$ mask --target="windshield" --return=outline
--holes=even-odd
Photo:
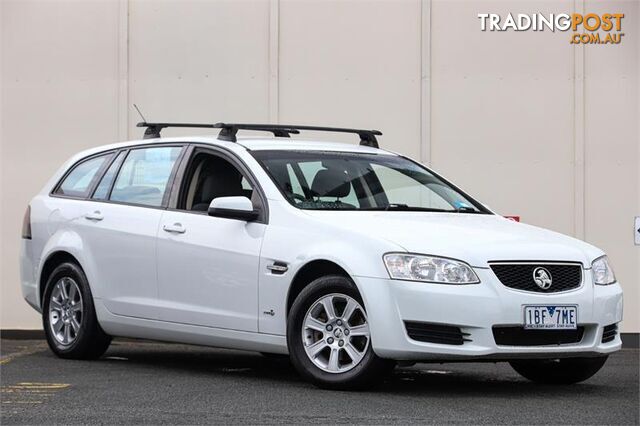
[[[430,211],[469,213],[489,213],[481,205],[462,193],[444,180],[418,164],[400,156],[337,152],[311,151],[273,151],[252,151],[253,156],[259,161],[291,204],[301,209],[318,210],[375,210]]]

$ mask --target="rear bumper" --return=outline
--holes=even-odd
[[[23,296],[27,303],[39,312],[41,312],[37,280],[37,267],[33,261],[33,256],[31,255],[32,245],[32,240],[22,239],[20,255],[20,269],[21,289]]]
[[[618,323],[622,318],[622,291],[620,285],[599,286],[593,285],[590,272],[583,270],[583,285],[576,290],[553,294],[542,294],[513,290],[502,285],[490,269],[476,268],[481,283],[472,285],[444,285],[361,277],[355,278],[363,296],[370,324],[373,350],[381,357],[399,360],[465,360],[484,359],[499,360],[516,358],[596,356],[613,352],[622,348],[619,334],[611,341],[602,344],[603,330],[605,326]],[[496,344],[493,332],[493,326],[519,326],[523,324],[523,304],[578,305],[578,324],[585,328],[581,340],[576,343],[546,345],[542,346],[509,346]],[[408,337],[404,321],[432,323],[459,327],[468,340],[459,345],[419,342]]]

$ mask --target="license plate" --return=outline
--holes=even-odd
[[[528,305],[524,307],[524,329],[577,329],[577,306],[573,305]]]

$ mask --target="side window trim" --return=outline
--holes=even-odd
[[[183,145],[181,150],[177,158],[169,176],[162,199],[162,203],[161,205],[164,209],[168,208],[172,193],[173,192],[177,174],[179,169],[184,161],[186,151],[190,150],[191,145]]]
[[[108,150],[85,157],[79,160],[69,167],[50,192],[49,196],[53,197],[74,199],[79,200],[85,200],[90,199],[97,185],[104,174],[115,157],[116,150]],[[103,156],[105,157],[109,156],[96,172],[88,186],[88,191],[86,195],[82,196],[76,196],[56,193],[66,179],[77,167],[86,162]]]
[[[84,198],[85,200],[90,198],[90,194],[92,194],[99,182],[103,175],[106,171],[108,166],[115,157],[114,152],[112,152],[108,155],[110,155],[97,171],[89,185],[87,193]]]
[[[190,144],[183,157],[180,165],[180,169],[176,175],[172,188],[167,209],[184,213],[203,215],[199,212],[178,209],[177,207],[185,181],[186,173],[190,164],[192,159],[199,153],[206,153],[220,157],[228,161],[240,171],[257,192],[260,202],[260,218],[255,222],[268,224],[269,210],[267,199],[261,186],[254,174],[239,156],[233,152],[222,147],[218,146],[203,144]]]
[[[122,160],[118,166],[118,167],[115,173],[112,181],[109,186],[109,188],[106,195],[104,200],[102,201],[110,201],[111,194],[118,176],[131,150],[132,149],[125,149],[120,152],[124,152],[124,155]]]
[[[91,190],[87,198],[93,201],[105,201],[109,199],[116,178],[128,154],[129,148],[124,149],[116,150],[112,158],[108,161],[108,165],[104,169],[100,171],[100,178],[96,181]],[[122,161],[115,172],[114,177],[107,191],[106,198],[103,200],[97,200],[93,199],[96,191],[100,183],[111,166],[117,160],[119,155],[124,152],[124,156]]]
[[[167,209],[172,210],[178,210],[177,207],[181,190],[182,183],[184,179],[186,171],[191,162],[195,148],[192,144],[188,144],[185,149],[175,174],[171,187],[171,189],[168,201]]]

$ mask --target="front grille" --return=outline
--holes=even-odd
[[[610,342],[614,340],[616,336],[618,331],[618,327],[617,324],[613,324],[605,326],[603,330],[602,343],[606,343]]]
[[[417,341],[442,344],[455,345],[461,345],[466,341],[472,341],[466,337],[470,334],[462,332],[460,328],[455,326],[429,323],[405,321],[405,327],[410,338]]]
[[[529,330],[519,326],[493,326],[493,332],[494,338],[497,345],[506,346],[533,346],[556,345],[578,343],[581,341],[584,333],[584,327],[580,326],[575,330]]]
[[[530,263],[493,263],[489,265],[502,284],[508,287],[519,290],[541,293],[554,293],[566,291],[580,287],[582,280],[582,265],[575,263],[576,264]],[[549,288],[545,289],[541,288],[534,280],[534,273],[539,268],[544,268],[550,276],[551,282]]]

